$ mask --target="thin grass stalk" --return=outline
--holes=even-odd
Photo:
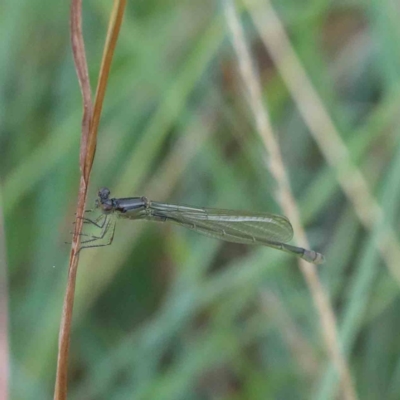
[[[400,272],[398,268],[398,261],[400,257],[400,244],[396,234],[382,208],[371,192],[364,176],[352,161],[348,150],[322,102],[306,73],[292,46],[279,17],[268,0],[263,3],[262,8],[253,6],[254,1],[245,0],[249,4],[248,10],[270,55],[274,61],[294,100],[305,122],[324,156],[336,175],[337,181],[353,206],[355,212],[362,225],[372,233],[371,245],[376,247],[387,267],[390,274],[399,285],[400,281]],[[342,333],[344,350],[350,352],[351,342],[350,338],[354,335],[358,326],[357,322],[364,316],[357,313],[356,320],[351,314],[356,304],[353,300],[345,310]],[[329,369],[322,382],[319,398],[333,397],[336,391],[335,378]],[[371,265],[363,264],[363,269],[358,274],[365,278],[357,284],[356,288],[363,287],[362,293],[366,293],[368,282],[365,277],[369,275],[369,283],[373,280]]]
[[[364,245],[364,249],[361,253],[360,265],[354,273],[350,282],[350,290],[347,296],[348,300],[345,305],[342,312],[340,335],[344,351],[347,355],[351,352],[365,322],[372,300],[376,298],[376,283],[380,273],[379,253],[375,245],[376,237],[384,227],[382,226],[373,231]],[[382,188],[379,196],[383,206],[386,211],[385,218],[385,224],[389,224],[396,217],[400,195],[400,182],[398,178],[398,172],[400,168],[400,142],[390,167],[382,181]],[[318,399],[326,400],[335,398],[337,394],[336,385],[336,376],[330,367],[325,373],[319,384]]]
[[[381,226],[385,227],[378,232],[375,242],[380,254],[393,278],[400,284],[400,270],[397,263],[400,258],[400,243],[392,227],[384,223],[384,211],[372,194],[363,175],[353,162],[346,145],[343,141],[322,101],[307,75],[290,42],[282,23],[273,8],[269,0],[264,1],[261,7],[255,7],[255,0],[245,0],[246,5],[264,44],[276,65],[313,137],[325,158],[335,173],[338,182],[349,200],[353,204],[354,210],[362,225],[369,231],[374,231]]]
[[[90,175],[95,153],[98,129],[109,73],[126,3],[126,0],[115,0],[113,7],[108,29],[99,76],[94,108],[91,99],[91,91],[82,31],[82,0],[72,0],[70,20],[71,24],[71,40],[75,64],[83,99],[82,136],[80,154],[80,163],[81,175],[76,215],[75,228],[71,248],[67,287],[64,302],[59,337],[59,344],[56,379],[54,395],[54,400],[67,400],[68,363],[69,347],[76,279],[79,257],[80,237],[83,221],[80,217],[84,214]]]
[[[299,211],[295,200],[292,194],[288,177],[281,154],[279,146],[275,138],[267,109],[263,103],[260,83],[252,63],[249,51],[245,42],[244,33],[232,0],[225,0],[223,4],[228,25],[230,29],[233,45],[238,58],[240,71],[248,96],[248,100],[255,119],[257,130],[264,144],[265,150],[268,156],[268,167],[277,184],[277,190],[276,197],[282,209],[292,223],[295,234],[299,245],[308,248],[308,242],[303,228],[301,224]],[[299,264],[311,294],[318,313],[324,339],[328,354],[340,375],[343,398],[350,400],[357,399],[349,368],[340,348],[335,317],[334,313],[324,289],[318,277],[316,266],[299,259]]]

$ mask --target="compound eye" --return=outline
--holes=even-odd
[[[106,199],[108,198],[110,194],[110,190],[107,188],[101,188],[98,193],[98,196],[102,199]]]

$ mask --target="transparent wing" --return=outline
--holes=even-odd
[[[273,242],[280,242],[285,243],[291,240],[293,236],[293,230],[291,225],[287,218],[283,216],[267,213],[205,208],[196,208],[151,202],[152,215],[156,217],[171,221],[210,236],[228,241],[250,244]]]
[[[309,262],[319,264],[324,262],[324,258],[320,253],[286,244],[293,236],[293,229],[288,219],[283,216],[267,213],[262,213],[219,209],[203,208],[197,208],[160,203],[155,202],[151,202],[150,207],[151,211],[151,215],[147,215],[146,218],[160,221],[170,221],[195,231],[214,238],[231,242],[246,244],[258,244],[278,249],[293,254],[302,258]]]

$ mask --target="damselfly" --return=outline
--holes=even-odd
[[[324,262],[324,256],[317,252],[286,244],[293,238],[293,229],[288,219],[283,216],[267,213],[205,208],[198,208],[168,204],[152,201],[144,197],[116,198],[110,198],[110,189],[102,188],[98,193],[98,198],[95,204],[96,208],[100,208],[102,212],[101,216],[95,220],[83,218],[86,223],[90,223],[101,229],[100,234],[89,239],[81,242],[83,248],[98,247],[110,245],[113,240],[116,222],[116,217],[135,220],[142,219],[161,222],[171,222],[208,236],[230,242],[262,245],[277,249],[298,256],[311,263],[320,264]]]

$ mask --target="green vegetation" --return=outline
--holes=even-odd
[[[146,399],[179,400],[222,399],[334,399],[341,391],[322,337],[319,319],[296,258],[272,249],[219,242],[171,225],[120,220],[112,246],[81,252],[70,353],[69,399]],[[399,10],[388,0],[333,2],[325,0],[276,2],[274,3],[297,54],[345,144],[352,160],[364,175],[370,191],[386,213],[383,222],[369,230],[364,227],[319,146],[314,141],[293,100],[292,95],[267,53],[249,14],[241,7],[243,27],[261,76],[264,95],[311,248],[324,254],[328,261],[317,270],[336,313],[339,334],[360,399],[398,399],[400,391],[400,340],[399,285],[377,248],[377,238],[388,225],[398,233],[400,151],[398,125],[400,90],[400,51]],[[250,112],[221,4],[213,1],[132,0],[128,4],[113,63],[100,127],[91,183],[91,203],[100,187],[107,186],[118,197],[147,195],[151,199],[190,205],[282,213],[275,198],[276,184],[266,165],[265,152]],[[11,399],[52,399],[57,358],[57,340],[68,267],[69,245],[79,182],[79,149],[82,105],[69,42],[69,3],[44,0],[5,0],[0,12],[0,177],[8,269],[11,357]],[[84,1],[84,33],[92,84],[96,81],[112,1]]]

